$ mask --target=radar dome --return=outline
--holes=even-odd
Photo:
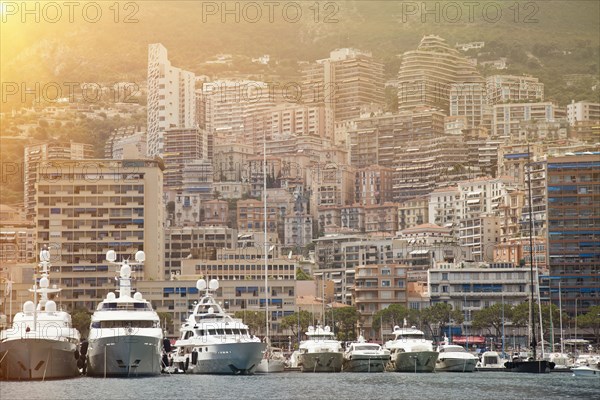
[[[115,262],[117,258],[116,253],[114,250],[109,250],[106,254],[106,259],[110,262]]]
[[[144,262],[145,260],[145,253],[142,251],[137,251],[135,255],[135,260],[140,263]]]
[[[49,312],[56,312],[57,308],[57,306],[55,302],[51,300],[49,301],[47,301],[45,305],[45,310]]]
[[[27,314],[28,313],[33,313],[34,311],[34,303],[31,301],[26,301],[23,305],[23,312]]]
[[[217,290],[219,288],[219,284],[218,280],[214,279],[211,279],[209,283],[209,288],[212,290]]]
[[[143,297],[141,293],[140,292],[136,292],[134,295],[134,299],[140,301],[144,298]]]
[[[214,309],[215,308],[211,307],[208,309],[208,313],[210,314],[214,313]]]
[[[44,249],[40,251],[40,256],[39,254],[40,261],[45,262],[51,261],[50,260],[50,252],[46,249]]]
[[[326,332],[330,332],[330,327],[329,326],[325,326],[324,331]]]
[[[108,301],[114,301],[116,298],[116,296],[114,292],[108,292],[107,297],[106,297]]]
[[[126,264],[122,266],[120,272],[121,277],[126,279],[130,277],[131,275],[131,267],[128,265]]]
[[[199,279],[196,284],[196,288],[201,291],[206,289],[206,281],[203,279]]]
[[[49,282],[48,278],[44,276],[44,277],[41,278],[39,284],[41,288],[48,288],[49,286]]]
[[[395,326],[394,327],[394,331],[396,331],[400,329],[401,328],[397,325]]]

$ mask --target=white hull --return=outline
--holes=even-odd
[[[348,372],[384,372],[386,364],[390,361],[390,357],[386,355],[387,356],[355,356],[351,359],[344,359],[343,364],[343,371]]]
[[[197,347],[189,346],[190,352],[184,356],[179,356],[175,361],[174,365],[188,373],[201,374],[251,374],[255,372],[255,369],[261,361],[266,347],[266,343],[256,342],[241,343],[204,344]],[[197,351],[197,363],[193,363],[192,351]],[[198,349],[202,349],[201,353]]]
[[[314,353],[309,353],[301,354],[299,358],[299,364],[302,372],[339,372],[342,370],[343,360],[343,353],[339,352],[316,352]]]
[[[583,366],[579,367],[571,368],[571,372],[572,371],[574,376],[591,377],[593,377],[600,378],[600,369],[593,368],[585,366]]]
[[[159,375],[161,372],[161,356],[162,342],[161,338],[157,337],[137,335],[130,335],[126,336],[112,336],[89,340],[87,374],[93,376],[114,376],[129,377]]]
[[[75,353],[77,347],[74,343],[61,340],[39,339],[28,338],[24,339],[5,340],[0,345],[0,379],[19,380],[30,380],[59,379],[75,377],[79,375]]]
[[[285,368],[284,361],[280,360],[268,360],[263,358],[260,362],[255,371],[257,373],[268,373],[283,372]]]
[[[477,362],[476,358],[471,359],[463,358],[444,358],[437,360],[435,371],[438,372],[474,372]]]
[[[399,352],[393,360],[392,370],[399,372],[433,372],[435,368],[439,352],[429,351],[418,351],[416,352]]]

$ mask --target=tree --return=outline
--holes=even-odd
[[[312,280],[312,277],[305,272],[302,268],[298,267],[296,270],[296,280],[301,281],[308,280]]]
[[[302,310],[298,313],[294,313],[290,315],[286,316],[282,318],[280,324],[283,329],[290,329],[292,332],[294,337],[298,336],[299,332],[304,332],[308,330],[308,326],[312,324],[313,319],[313,315],[309,311]]]
[[[168,312],[157,312],[158,315],[160,320],[162,329],[167,331],[169,333],[173,332],[174,334],[174,327],[173,323],[172,314]]]
[[[490,307],[484,308],[474,313],[472,325],[474,329],[487,329],[490,334],[499,337],[502,335],[503,318],[503,304],[497,303]],[[513,308],[509,305],[504,304],[504,322],[511,319]]]
[[[582,315],[578,316],[577,321],[578,327],[585,328],[590,328],[594,334],[596,343],[600,343],[600,306],[593,306],[588,308],[588,312]]]
[[[261,311],[237,311],[234,313],[234,317],[242,320],[249,327],[250,331],[254,334],[263,334],[266,330],[266,317],[265,312]]]
[[[91,321],[91,313],[87,309],[83,308],[77,308],[71,313],[72,323],[73,327],[77,329],[80,333],[82,338],[87,337],[89,333],[89,329]]]
[[[512,313],[511,320],[514,326],[527,326],[529,323],[529,300],[519,304],[512,309]]]
[[[407,308],[400,304],[392,304],[384,309],[377,312],[373,317],[373,321],[372,326],[375,331],[377,331],[381,328],[381,324],[392,327],[392,328],[397,325],[402,326],[405,318],[409,317],[409,312]]]
[[[356,329],[355,329],[359,316],[355,307],[343,307],[339,308],[334,308],[333,311],[334,332],[339,340],[346,341],[351,341],[356,339]]]
[[[453,310],[451,305],[447,303],[437,303],[432,306],[423,310],[422,313],[422,320],[429,325],[433,324],[439,326],[439,332],[441,333],[449,322],[456,324],[463,324],[464,316],[461,310]]]

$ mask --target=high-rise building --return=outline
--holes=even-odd
[[[164,131],[164,149],[163,158],[165,163],[164,182],[165,188],[172,189],[177,189],[182,187],[183,175],[183,169],[186,164],[201,159],[205,159],[207,155],[207,138],[204,130],[197,128],[189,128],[185,129],[179,128],[171,128]]]
[[[595,103],[584,101],[575,102],[574,100],[569,104],[567,106],[567,118],[570,125],[573,126],[578,122],[583,121],[591,121],[600,122],[600,103]]]
[[[147,254],[144,266],[134,266],[134,279],[163,279],[164,261],[164,209],[162,197],[162,167],[159,161],[149,160],[103,160],[80,161],[63,160],[52,162],[61,168],[53,171],[41,168],[37,174],[37,192],[35,198],[37,217],[36,223],[38,249],[47,244],[53,248],[53,257],[57,258],[53,265],[59,272],[54,276],[59,279],[62,288],[61,301],[69,309],[80,307],[93,310],[98,300],[115,288],[115,266],[106,262],[106,251],[115,250],[120,257],[131,259],[137,251],[142,250]]]
[[[92,145],[79,143],[69,142],[71,143],[46,143],[28,146],[24,150],[24,204],[26,217],[31,220],[35,218],[36,201],[36,179],[38,175],[38,168],[40,164],[44,165],[47,170],[41,172],[47,174],[54,172],[60,172],[57,168],[53,168],[52,164],[46,163],[46,161],[70,159],[71,160],[80,160],[93,158],[94,154],[94,149]]]
[[[486,78],[486,83],[487,101],[489,105],[520,102],[529,103],[542,102],[544,99],[544,84],[539,82],[538,78],[527,76],[503,75],[494,75]]]
[[[275,102],[275,96],[271,94],[267,83],[263,82],[247,80],[220,80],[204,83],[198,94],[200,103],[199,108],[205,119],[203,124],[210,138],[212,136],[214,144],[231,144],[236,143],[247,144],[245,137],[245,131],[250,129],[249,124],[253,117],[273,106]]]
[[[490,115],[491,111],[487,103],[485,88],[483,83],[461,83],[451,85],[450,90],[450,116],[464,116],[466,119],[466,127],[474,127],[482,125],[485,113]]]
[[[374,165],[365,168],[358,169],[355,174],[355,202],[361,205],[370,205],[381,204],[392,201],[392,183],[393,169]]]
[[[494,137],[504,136],[516,138],[519,137],[519,132],[520,124],[525,121],[540,121],[551,122],[563,116],[564,114],[561,109],[551,102],[542,102],[538,103],[516,103],[498,104],[493,106],[492,131]]]
[[[148,59],[147,104],[147,150],[148,156],[162,155],[164,151],[164,134],[167,129],[174,128],[192,128],[196,126],[196,109],[195,74],[172,66],[167,55],[167,50],[161,43],[149,44]]]
[[[433,35],[424,36],[416,50],[408,51],[403,54],[398,76],[398,98],[399,110],[410,110],[419,106],[423,106],[436,108],[448,115],[449,111],[450,88],[451,84],[466,83],[483,83],[483,79],[475,67],[462,55],[456,50],[448,45],[443,38]]]
[[[332,50],[329,58],[319,60],[304,67],[303,72],[302,101],[309,104],[316,103],[325,105],[327,111],[331,112],[335,121],[346,121],[358,118],[362,113],[378,111],[382,109],[385,104],[384,87],[384,67],[382,63],[373,58],[371,53],[349,48]]]
[[[581,153],[559,157],[551,157],[547,158],[548,238],[549,272],[552,279],[560,279],[563,310],[572,315],[585,313],[590,307],[600,305],[600,190],[600,151],[589,154]],[[551,301],[558,306],[559,292],[552,290]],[[555,282],[551,284],[555,288],[559,285]]]

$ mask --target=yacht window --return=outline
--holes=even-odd
[[[189,332],[186,332],[184,339],[188,339],[193,336],[193,332],[191,331],[187,331]]]
[[[233,330],[231,329],[225,329],[225,333],[228,335],[232,335],[233,334]]]
[[[217,334],[219,335],[223,335],[225,334],[224,329],[217,329]]]
[[[216,330],[214,329],[209,329],[208,332],[208,334],[212,336],[216,335]]]

